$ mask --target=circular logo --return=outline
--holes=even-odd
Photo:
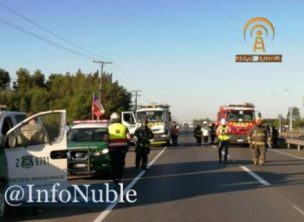
[[[22,162],[21,165],[22,167],[27,169],[33,167],[34,163],[33,161],[33,157],[29,155],[26,155],[21,158]]]

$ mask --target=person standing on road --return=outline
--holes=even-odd
[[[210,126],[210,134],[211,144],[213,145],[215,140],[216,134],[216,128],[215,123],[212,123]]]
[[[219,161],[221,164],[222,160],[222,152],[224,149],[224,163],[227,164],[228,160],[227,161],[228,156],[228,152],[230,136],[230,130],[229,126],[226,125],[226,121],[223,117],[220,122],[220,127],[219,125],[216,131],[216,135],[218,136],[219,144],[218,151]]]
[[[258,118],[257,118],[255,122],[256,122],[256,126],[249,131],[248,136],[248,141],[250,145],[250,147],[252,151],[252,157],[254,165],[264,165],[266,157],[267,148],[267,144],[269,147],[271,143],[271,138],[269,134],[269,131],[261,124],[263,123],[262,119]]]
[[[112,113],[110,117],[110,124],[108,127],[109,139],[109,153],[111,161],[112,172],[112,176],[115,183],[117,183],[121,181],[123,175],[124,169],[125,157],[129,147],[128,148],[128,143],[130,139],[130,135],[128,131],[127,127],[120,123],[120,118],[119,114],[115,113]]]
[[[148,126],[148,120],[144,120],[141,127],[137,128],[135,131],[134,135],[137,139],[135,151],[136,152],[136,156],[135,165],[136,169],[138,169],[141,162],[141,167],[143,170],[147,170],[148,155],[150,152],[150,139],[153,139],[153,135],[154,136],[152,131]]]
[[[207,124],[207,121],[204,121],[203,124],[202,132],[203,138],[203,145],[208,145],[209,135],[209,128]]]
[[[170,134],[173,146],[178,146],[178,142],[179,132],[180,134],[178,127],[177,129],[177,125],[175,124],[174,124],[171,129],[170,132]]]
[[[194,136],[196,140],[196,144],[199,145],[201,145],[202,139],[202,133],[201,126],[198,124],[196,128],[194,130]]]

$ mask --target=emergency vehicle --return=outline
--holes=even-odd
[[[217,120],[216,124],[218,127],[222,118],[226,119],[227,123],[231,130],[231,135],[230,142],[233,143],[247,144],[248,143],[247,138],[247,134],[255,125],[255,121],[257,113],[255,110],[255,106],[253,104],[249,103],[244,103],[246,104],[235,104],[223,106],[220,106],[219,111],[217,115]]]
[[[85,120],[83,121],[74,121],[72,126],[68,133],[67,139],[68,141],[68,151],[67,155],[68,161],[68,172],[71,174],[81,173],[102,175],[102,174],[110,171],[110,159],[108,145],[105,137],[107,133],[108,121],[106,120]]]
[[[16,185],[24,188],[24,192],[27,193],[29,184],[34,186],[32,193],[37,189],[50,189],[54,183],[61,183],[63,190],[67,185],[67,164],[66,153],[67,149],[66,130],[66,110],[51,110],[33,115],[26,119],[21,121],[9,130],[6,134],[2,134],[0,138],[0,218],[2,219],[6,213],[7,207],[4,194],[7,188]],[[35,201],[35,196],[30,197]],[[26,193],[23,197],[29,197]],[[2,117],[1,124],[3,124]]]
[[[166,104],[152,104],[148,105],[139,105],[135,113],[131,112],[122,112],[122,123],[126,125],[126,119],[131,123],[136,123],[133,124],[134,128],[133,132],[134,134],[135,129],[140,126],[143,121],[147,119],[149,123],[148,124],[152,131],[154,135],[154,137],[151,142],[153,144],[170,145],[170,132],[172,125],[172,121],[170,109],[170,106]]]

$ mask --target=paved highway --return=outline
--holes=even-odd
[[[86,221],[106,221],[110,222],[125,221],[211,221],[222,222],[281,221],[304,221],[304,154],[295,150],[279,149],[270,149],[267,154],[267,161],[265,166],[252,166],[249,148],[237,146],[230,146],[230,152],[229,163],[226,165],[218,163],[216,146],[196,146],[190,132],[184,132],[180,138],[180,145],[176,147],[154,147],[149,158],[152,163],[148,171],[144,172],[134,168],[134,152],[130,151],[127,156],[126,167],[126,174],[123,184],[137,191],[137,199],[136,203],[90,204],[84,204],[70,205],[58,204],[51,207],[42,207],[37,210],[29,209],[13,209],[7,221]],[[70,184],[90,184],[94,187],[103,187],[102,183],[110,183],[111,188],[115,187],[107,178],[102,179],[85,176],[74,176],[69,179]]]

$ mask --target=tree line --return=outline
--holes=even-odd
[[[8,110],[13,110],[25,112],[31,112],[35,113],[47,110],[58,109],[63,109],[67,110],[67,116],[68,122],[77,119],[91,119],[91,106],[94,92],[98,96],[100,79],[98,72],[90,73],[82,73],[80,69],[74,74],[69,73],[61,74],[50,74],[47,80],[45,76],[39,68],[31,74],[26,68],[21,68],[16,71],[17,81],[12,81],[9,72],[0,68],[0,104],[8,106]],[[102,77],[101,103],[106,111],[105,116],[106,118],[113,112],[119,112],[130,109],[131,99],[131,93],[126,90],[123,86],[119,85],[118,81],[113,81],[112,74],[106,72]]]

